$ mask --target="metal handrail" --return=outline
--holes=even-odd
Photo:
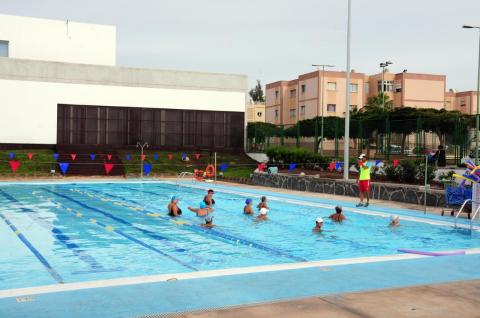
[[[468,202],[472,201],[472,199],[466,199],[463,203],[461,207],[457,213],[455,217],[455,229],[457,226],[457,221],[459,216],[462,212],[465,206]]]
[[[180,183],[179,182],[180,179],[182,179],[187,176],[192,176],[192,181],[193,179],[194,173],[190,172],[189,172],[183,171],[185,172],[181,172],[177,177],[176,183],[177,187]]]
[[[473,222],[475,218],[479,212],[480,210],[480,205],[475,211],[473,215],[471,216],[470,223],[470,231],[472,231],[473,227]]]

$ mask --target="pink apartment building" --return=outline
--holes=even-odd
[[[322,71],[315,71],[301,75],[297,79],[290,81],[280,81],[272,83],[266,85],[266,122],[285,125],[294,124],[300,120],[321,116],[322,112],[322,94],[323,96],[323,116],[344,116],[345,108],[346,72],[330,71],[325,71],[322,84]],[[395,107],[410,107],[458,110],[467,114],[476,114],[476,92],[446,92],[446,75],[421,74],[404,72],[396,74],[385,72],[383,80],[385,93],[390,97]],[[382,90],[382,74],[368,75],[352,71],[350,76],[351,80],[350,87],[350,106],[360,109],[366,104],[368,97],[375,96]]]

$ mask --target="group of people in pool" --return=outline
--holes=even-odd
[[[215,190],[209,189],[202,202],[200,203],[199,208],[196,208],[189,206],[188,209],[200,217],[204,217],[205,222],[202,226],[210,228],[214,226],[213,221],[213,216],[208,215],[214,211],[215,200],[213,199],[214,191]],[[257,209],[259,213],[256,217],[256,220],[260,221],[267,220],[267,215],[270,209],[267,203],[267,196],[262,196],[260,201],[257,206]],[[182,211],[178,205],[179,198],[173,195],[167,208],[169,216],[175,217],[181,215]],[[328,218],[335,222],[342,222],[346,220],[345,216],[342,212],[342,207],[336,205],[335,209],[335,213],[331,214]],[[253,203],[253,199],[247,198],[244,205],[243,213],[249,215],[254,215]],[[321,232],[323,227],[324,221],[322,217],[318,217],[315,221],[315,225],[313,229],[314,232]],[[396,227],[400,225],[400,219],[398,215],[391,215],[390,220],[389,227]]]

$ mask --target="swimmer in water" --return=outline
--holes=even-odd
[[[390,227],[397,227],[401,224],[399,223],[400,221],[400,217],[397,215],[391,215],[390,220],[392,221],[389,224]]]
[[[204,200],[203,200],[207,206],[211,207],[215,204],[215,200],[213,198],[214,190],[210,189],[209,189],[207,193],[207,195],[205,195]]]
[[[324,222],[322,217],[318,217],[315,222],[315,227],[311,230],[314,232],[321,232],[322,230],[323,224]]]
[[[201,224],[201,226],[207,228],[211,228],[215,226],[213,223],[213,216],[209,217],[207,217],[209,216],[205,217],[205,223],[203,224]]]
[[[245,204],[244,210],[244,214],[253,214],[254,212],[253,213],[252,203],[252,199],[248,198],[247,198],[245,202],[246,206]]]
[[[206,203],[202,201],[199,208],[188,207],[189,210],[195,213],[196,213],[197,216],[205,216],[212,212],[213,212],[213,208],[210,207],[205,204]]]
[[[261,198],[261,202],[257,205],[257,209],[260,210],[263,208],[269,210],[269,208],[267,204],[267,200],[266,196],[262,196]]]
[[[333,220],[334,221],[338,222],[342,222],[342,221],[346,220],[346,218],[342,213],[342,208],[340,206],[336,206],[335,209],[336,212],[335,213],[330,215],[329,218]]]
[[[262,221],[267,220],[267,216],[268,210],[269,209],[264,208],[260,209],[260,213],[256,218],[257,221]]]
[[[179,198],[175,196],[172,196],[171,199],[170,203],[169,203],[167,208],[168,210],[168,215],[174,217],[179,216],[182,214],[182,210],[178,207]]]

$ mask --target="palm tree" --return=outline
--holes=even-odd
[[[368,98],[367,101],[366,105],[363,107],[362,111],[371,111],[378,110],[385,111],[387,112],[392,110],[393,108],[393,102],[388,95],[383,92],[379,92],[378,95],[374,96]],[[385,107],[383,109],[383,105],[384,103]]]

